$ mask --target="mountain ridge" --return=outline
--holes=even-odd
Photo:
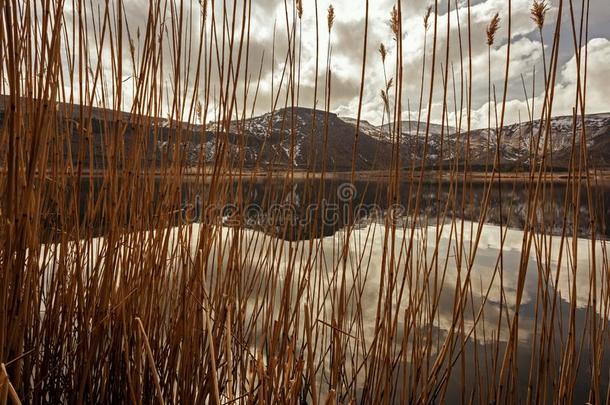
[[[58,135],[51,140],[64,151],[66,161],[96,168],[102,168],[112,164],[122,165],[134,163],[129,158],[140,156],[139,164],[143,166],[156,166],[179,159],[185,167],[212,163],[222,154],[227,162],[249,168],[288,168],[335,171],[354,168],[360,171],[384,169],[390,167],[398,149],[401,167],[409,167],[414,164],[430,167],[446,167],[465,164],[465,155],[471,168],[491,167],[497,147],[500,152],[500,165],[507,170],[529,167],[537,141],[543,146],[544,134],[538,139],[541,120],[503,126],[499,149],[496,130],[476,129],[467,132],[430,123],[426,142],[426,122],[419,122],[419,132],[413,129],[417,121],[402,121],[400,138],[390,133],[393,123],[377,126],[361,119],[358,137],[356,138],[356,119],[305,107],[289,107],[238,121],[230,122],[228,131],[216,123],[192,124],[92,107],[81,108],[75,104],[58,104],[56,126]],[[577,119],[575,139],[571,116],[559,116],[551,118],[549,143],[548,165],[560,169],[568,169],[573,144],[579,154],[581,146],[581,119]],[[610,113],[598,113],[585,116],[590,167],[605,168],[610,167]],[[0,121],[4,122],[8,99],[0,96]],[[122,153],[110,155],[111,140],[118,144]],[[355,139],[357,139],[355,159],[352,163]],[[118,118],[121,124],[120,129],[113,122]],[[92,148],[83,148],[90,140]],[[118,140],[113,137],[118,133],[122,135]]]

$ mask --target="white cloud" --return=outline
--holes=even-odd
[[[331,38],[333,82],[331,109],[339,114],[355,116],[357,110],[363,48],[365,0],[318,0],[318,109],[323,105],[327,45],[328,35],[326,21],[326,10],[332,2],[336,12],[336,19]],[[272,97],[271,77],[277,92],[286,59],[288,31],[284,3],[271,0],[252,1],[251,41],[248,78],[253,81],[250,87],[252,102],[260,63],[264,53],[261,81],[255,112],[260,113],[269,111]],[[491,54],[491,78],[498,100],[502,99],[508,39],[508,13],[506,0],[471,1],[472,89],[473,127],[487,126],[488,78],[487,45],[485,41],[485,28],[492,16],[498,11],[502,20]],[[542,47],[537,30],[530,17],[531,0],[512,0],[511,44],[505,123],[526,119],[527,112],[521,74],[529,96],[532,97],[533,68],[536,68],[536,106],[542,105]],[[447,42],[447,24],[449,24],[449,90],[447,96],[450,122],[454,122],[454,110],[466,105],[466,93],[460,95],[460,90],[468,85],[468,36],[466,0],[458,0],[459,12],[455,12],[455,1],[451,1],[451,13],[447,14],[447,0],[439,1],[437,23],[437,47],[432,119],[439,122],[443,97],[442,86]],[[425,34],[422,19],[430,0],[403,1],[404,56],[403,77],[403,108],[418,111],[424,36],[427,35],[426,67],[422,111],[426,112],[432,61],[432,27]],[[387,77],[396,77],[394,64],[396,48],[387,23],[394,0],[370,0],[367,61],[363,105],[363,118],[375,123],[381,123],[383,106],[379,94],[385,83],[384,73],[377,49],[382,41],[390,51],[386,64]],[[606,10],[593,0],[591,7],[593,25],[590,30],[601,36],[589,41],[588,58],[587,111],[592,112],[610,110],[605,91],[608,86],[607,62],[610,58],[610,30],[601,27]],[[316,66],[316,21],[313,1],[303,1],[300,105],[312,108]],[[563,22],[566,33],[562,37],[554,110],[554,114],[570,114],[574,103],[575,85],[575,63],[571,41],[571,29],[564,10]],[[132,35],[139,26],[144,31],[148,11],[142,0],[125,0],[125,6]],[[556,17],[558,0],[552,0],[545,30],[546,58],[550,57],[550,37]],[[167,81],[171,83],[171,57],[165,57]],[[131,81],[124,85],[124,100],[131,100]],[[215,65],[212,70],[212,88],[218,89]],[[454,77],[458,107],[454,106],[453,81]],[[125,67],[124,77],[131,75],[129,62]],[[71,11],[66,8],[67,24],[72,20]],[[95,51],[90,53],[91,64],[96,65]],[[271,57],[274,32],[275,36],[275,58]],[[218,34],[222,34],[222,22],[217,18]],[[112,79],[112,69],[108,64],[108,84]],[[222,2],[215,1],[216,11],[220,12]],[[198,31],[197,18],[193,18],[193,27]],[[292,10],[288,11],[289,24],[292,24]],[[192,14],[198,16],[197,6],[193,6]],[[103,9],[106,2],[96,0]],[[247,79],[242,69],[241,81]],[[285,93],[287,77],[283,83]],[[429,22],[434,24],[434,15]],[[390,93],[394,98],[395,88]],[[465,70],[461,76],[461,65]]]
[[[593,38],[588,43],[588,47],[583,47],[581,51],[582,58],[585,58],[585,50],[587,51],[586,90],[586,108],[588,113],[603,112],[610,111],[610,100],[608,96],[609,80],[609,71],[608,66],[610,59],[610,40],[603,38]],[[576,57],[575,55],[560,69],[560,80],[555,89],[554,109],[552,110],[557,114],[571,114],[572,108],[575,104],[577,84],[576,76],[577,70]],[[581,80],[584,79],[585,68],[583,59],[581,66]]]
[[[588,49],[586,77],[586,113],[610,112],[610,101],[608,95],[608,62],[610,58],[610,40],[603,38],[595,38],[590,40],[587,47],[583,46],[581,54],[584,59],[585,49]],[[576,57],[574,54],[567,62],[558,69],[558,76],[555,84],[552,115],[556,116],[567,115],[572,115],[572,111],[576,104],[577,74]],[[528,120],[528,105],[524,97],[507,100],[505,124]],[[486,127],[488,104],[486,103],[472,112],[473,120],[480,127]],[[541,86],[537,86],[539,90],[534,100],[531,99],[531,90],[528,95],[530,108],[533,101],[536,107],[534,114],[534,119],[539,118],[540,108],[544,99],[544,91]],[[584,79],[585,68],[583,63],[581,67],[581,80]]]

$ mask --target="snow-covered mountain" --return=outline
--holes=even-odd
[[[582,138],[582,121],[579,116],[574,127],[574,118],[570,116],[559,116],[551,119],[547,128],[546,122],[538,120],[504,126],[502,131],[482,129],[475,129],[468,132],[431,123],[426,133],[426,122],[406,121],[401,122],[401,136],[397,138],[393,123],[373,128],[367,122],[365,127],[368,134],[382,141],[396,143],[400,143],[403,162],[415,160],[420,162],[425,153],[426,165],[448,165],[456,160],[461,163],[467,159],[473,167],[482,167],[493,164],[499,136],[500,140],[500,161],[503,167],[528,167],[534,156],[542,156],[545,148],[545,134],[549,133],[546,158],[549,165],[559,168],[568,168],[573,149],[578,157]],[[590,166],[595,167],[610,167],[610,113],[586,115],[585,120],[585,134]],[[356,120],[345,120],[354,124]]]
[[[542,156],[545,142],[546,123],[539,120],[505,126],[500,133],[494,129],[475,129],[468,133],[464,130],[459,131],[453,127],[430,123],[426,133],[426,122],[401,121],[401,137],[397,137],[394,123],[376,126],[365,120],[360,120],[356,167],[361,170],[387,168],[391,163],[392,151],[399,143],[401,165],[405,166],[413,162],[420,164],[423,158],[427,166],[447,165],[464,162],[466,158],[474,168],[493,165],[499,134],[500,140],[500,162],[504,168],[528,167],[535,155]],[[289,165],[292,160],[294,167],[319,169],[321,165],[311,164],[326,155],[328,160],[327,168],[341,169],[350,167],[356,128],[356,119],[328,114],[328,129],[326,150],[324,144],[326,117],[324,112],[316,111],[315,125],[312,110],[301,108],[288,108],[247,120],[243,124],[243,133],[248,137],[274,139],[276,164]],[[560,116],[552,119],[549,124],[549,135],[546,158],[550,167],[565,168],[569,165],[573,142],[577,153],[580,147],[582,122],[579,117],[576,122],[576,131],[573,131],[573,117]],[[585,119],[586,136],[590,164],[594,167],[610,167],[610,113],[587,115]],[[291,156],[291,142],[293,138],[294,150]],[[239,129],[235,123],[232,128]]]
[[[549,122],[536,120],[519,124],[514,124],[503,127],[501,131],[482,129],[471,131],[471,160],[473,164],[482,164],[487,160],[492,162],[498,143],[498,134],[500,138],[500,157],[503,165],[518,165],[527,166],[534,156],[543,157],[546,143],[546,157],[548,165],[559,168],[567,168],[574,149],[574,156],[578,159],[583,135],[581,118],[577,116],[576,125],[572,116],[561,116],[552,118]],[[592,114],[585,117],[585,129],[584,133],[591,167],[610,167],[610,114],[605,114]],[[548,139],[544,138],[548,132]],[[488,147],[490,151],[487,155]]]
[[[401,135],[397,138],[394,124],[377,126],[365,121],[360,122],[359,133],[356,138],[356,120],[302,107],[286,108],[247,119],[231,122],[228,126],[215,123],[196,125],[122,113],[117,114],[109,110],[62,105],[58,109],[57,134],[49,142],[61,144],[66,158],[71,152],[73,164],[79,162],[86,167],[103,168],[110,164],[125,165],[159,166],[179,160],[183,166],[190,167],[214,162],[222,156],[224,162],[249,168],[289,168],[336,171],[350,170],[355,150],[355,170],[385,169],[392,164],[396,150],[400,150],[400,165],[406,167],[413,163],[434,167],[461,164],[467,159],[474,170],[493,164],[498,138],[497,130],[478,129],[467,132],[431,123],[426,134],[426,122],[401,121]],[[573,117],[554,117],[549,124],[549,138],[545,141],[546,122],[535,121],[505,126],[500,133],[500,160],[503,167],[508,169],[528,166],[537,152],[540,157],[545,143],[550,147],[546,156],[548,164],[558,168],[568,168],[571,155],[579,156],[582,136],[580,118],[573,129]],[[610,113],[587,115],[585,119],[585,133],[590,167],[610,167]],[[5,104],[0,97],[0,123],[5,115]],[[133,156],[140,156],[138,163],[134,162]],[[115,125],[118,118],[121,126]]]

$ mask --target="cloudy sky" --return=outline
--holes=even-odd
[[[325,16],[328,5],[332,4],[336,12],[336,21],[331,35],[333,83],[331,108],[340,115],[355,116],[357,110],[364,28],[365,2],[356,0],[319,0],[318,5],[322,28],[322,55],[326,47]],[[496,88],[497,99],[501,101],[502,96],[507,46],[508,0],[485,0],[471,2],[473,83],[473,123],[474,127],[487,125],[488,97],[486,27],[494,13],[498,13],[501,19],[500,28],[491,51],[492,83]],[[515,122],[528,116],[523,85],[525,81],[528,97],[532,97],[533,71],[542,72],[542,47],[539,34],[530,14],[531,0],[512,0],[511,48],[506,115],[507,122]],[[606,96],[610,85],[610,8],[604,0],[590,0],[587,77],[587,111],[591,113],[610,111],[610,99]],[[377,50],[380,42],[393,52],[386,60],[388,76],[393,76],[395,45],[388,23],[394,0],[371,0],[369,15],[369,41],[363,114],[364,118],[374,123],[381,123],[383,106],[379,94],[384,85],[383,65]],[[455,77],[456,97],[459,109],[460,63],[458,21],[461,29],[464,61],[467,65],[467,2],[459,1],[451,1],[451,12],[447,11],[447,3],[443,1],[438,4],[438,29],[436,75],[437,81],[433,98],[432,116],[438,121],[441,113],[443,94],[441,83],[447,43],[447,27],[449,23],[449,77]],[[433,5],[429,0],[412,0],[403,2],[404,106],[403,118],[407,116],[407,100],[413,114],[417,114],[425,32],[422,19],[427,7]],[[575,98],[575,72],[574,43],[569,12],[569,1],[564,1],[563,24],[553,113],[558,115],[571,113]],[[269,0],[255,0],[254,26],[259,26],[254,35],[254,40],[263,46],[272,40],[274,18],[285,27],[284,2]],[[303,51],[302,86],[310,87],[315,67],[315,14],[312,1],[305,0],[303,18]],[[553,34],[560,0],[551,0],[543,34],[547,64],[550,57]],[[448,97],[448,107],[451,126],[456,121],[452,78]],[[537,73],[534,106],[541,105],[544,77]],[[432,27],[428,30],[427,66],[431,65]],[[580,1],[574,2],[575,19],[580,20]],[[428,80],[426,80],[423,109],[427,108]],[[283,57],[276,61],[278,69],[284,62]],[[303,100],[300,104],[311,105],[311,100]],[[468,79],[465,71],[464,86]],[[265,81],[270,81],[270,71]],[[431,73],[428,67],[426,79]]]
[[[332,4],[335,10],[335,22],[330,36],[332,81],[331,110],[342,116],[355,116],[357,111],[363,49],[365,0],[318,0],[319,36],[319,86],[317,106],[323,109],[327,45],[329,38],[326,21],[327,8]],[[291,25],[293,0],[252,0],[248,78],[253,81],[249,92],[251,101],[260,68],[261,74],[255,113],[269,112],[273,92],[277,92],[286,60],[288,45],[286,5]],[[510,37],[510,62],[505,124],[528,119],[527,105],[534,105],[538,113],[544,90],[542,46],[538,30],[530,15],[532,0],[512,0],[512,25]],[[485,37],[485,29],[494,14],[498,13],[501,19],[495,42],[491,48],[491,79],[498,101],[502,99],[508,41],[508,0],[471,0],[472,66],[472,113],[473,127],[487,127],[488,108],[488,48]],[[442,109],[445,55],[449,46],[449,91],[446,98],[450,125],[455,125],[460,106],[466,106],[466,92],[462,98],[459,90],[468,84],[468,72],[460,70],[468,68],[467,37],[467,4],[465,0],[450,0],[450,12],[446,0],[438,2],[437,23],[437,57],[435,67],[435,88],[432,100],[432,121],[439,122]],[[432,0],[403,0],[403,120],[410,115],[414,119],[418,112],[422,61],[426,58],[425,88],[422,112],[426,114],[431,70],[434,13],[430,19],[430,29],[425,33],[423,19],[427,7],[435,5]],[[362,118],[379,125],[383,117],[383,105],[380,95],[386,80],[395,76],[396,44],[388,24],[395,0],[370,0],[367,59]],[[588,113],[610,111],[610,100],[606,96],[610,83],[610,8],[605,0],[588,0],[590,4],[588,37],[583,37],[582,44],[587,44],[587,80],[586,105]],[[564,0],[553,115],[571,114],[575,98],[576,69],[569,0]],[[303,0],[299,105],[306,107],[314,106],[313,92],[316,63],[316,16],[314,0]],[[125,12],[132,32],[145,27],[148,13],[148,0],[125,0]],[[550,6],[543,31],[544,47],[548,65],[560,0],[546,0]],[[389,51],[384,69],[378,50],[382,42]],[[200,13],[200,2],[185,0],[194,16]],[[579,24],[581,1],[574,0],[574,17]],[[125,100],[129,101],[129,72],[126,71]],[[215,0],[216,10],[221,10],[223,1]],[[278,108],[283,106],[284,93],[280,93]],[[424,56],[424,38],[427,34],[427,48]],[[395,94],[395,84],[389,94],[392,99]],[[275,55],[271,57],[275,35]],[[192,50],[198,44],[191,39]],[[213,96],[209,108],[214,110]],[[460,56],[460,34],[463,49]],[[197,17],[192,22],[197,30]],[[238,5],[241,13],[241,0]]]

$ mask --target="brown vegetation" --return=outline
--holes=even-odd
[[[0,293],[0,403],[299,403],[473,403],[568,403],[578,396],[596,404],[609,399],[608,367],[610,297],[606,241],[599,238],[594,189],[605,176],[588,162],[586,126],[576,124],[585,114],[586,73],[580,78],[573,116],[572,153],[567,172],[549,174],[550,125],[563,9],[570,9],[573,30],[587,32],[586,19],[575,22],[571,7],[560,0],[549,57],[545,64],[545,98],[538,116],[545,125],[531,126],[531,162],[526,173],[501,173],[499,146],[484,173],[471,170],[467,147],[445,167],[429,171],[424,163],[428,150],[404,167],[399,151],[403,110],[403,18],[400,1],[388,14],[395,53],[379,45],[382,65],[394,73],[381,91],[392,147],[388,170],[366,173],[285,169],[282,173],[260,167],[244,168],[243,148],[231,154],[228,138],[231,127],[253,116],[261,78],[249,52],[253,1],[188,3],[168,0],[151,0],[145,27],[133,27],[123,2],[0,0],[0,93],[10,96],[1,127]],[[329,179],[385,180],[384,201],[400,204],[401,188],[410,183],[412,195],[399,222],[388,216],[379,224],[358,229],[352,203],[343,231],[325,239],[316,227],[308,237],[285,238],[289,224],[270,232],[255,231],[240,222],[254,179],[269,185],[264,201],[294,201],[294,184],[301,182],[310,201],[320,203]],[[280,82],[272,82],[272,113],[283,106],[290,113],[297,103],[317,106],[319,62],[316,56],[314,100],[299,96],[301,57],[300,18],[315,13],[317,44],[327,36],[329,47],[323,93],[326,137],[332,92],[331,49],[335,9],[327,9],[327,31],[318,27],[318,3],[284,1],[286,46]],[[451,81],[449,48],[439,49],[438,3],[422,11],[426,37],[431,30],[431,65],[422,64],[418,117],[428,115],[416,132],[429,140],[435,75],[443,74],[443,126],[447,125],[448,96],[465,101],[455,125],[459,136],[469,137],[471,122],[471,88]],[[214,162],[207,162],[202,148],[197,167],[185,167],[180,147],[158,157],[158,166],[145,165],[151,140],[161,132],[157,118],[166,116],[176,145],[192,123],[215,122]],[[232,205],[238,222],[227,227],[221,210],[194,224],[176,220],[184,184],[202,190],[203,206]],[[508,229],[502,201],[514,186],[527,189],[526,221],[520,234]],[[101,169],[85,163],[94,146],[91,109],[105,107],[107,126],[102,129],[105,163]],[[566,185],[563,222],[558,225],[545,216],[555,175]],[[470,0],[465,20],[457,28],[467,39],[457,74],[472,84]],[[590,239],[574,239],[567,224],[579,225],[582,201],[588,201]],[[356,160],[366,66],[367,24],[365,31],[359,107],[351,159]],[[421,196],[424,183],[437,185],[435,215],[427,215]],[[70,129],[55,119],[58,104],[81,111]],[[498,145],[501,141],[509,66],[507,53],[503,94],[499,101]],[[500,202],[500,226],[489,228],[484,223],[496,197]],[[487,29],[487,46],[493,46],[501,17],[496,13]],[[535,1],[532,12],[540,28],[544,22],[546,4]],[[587,65],[581,38],[573,37],[578,63]],[[475,203],[480,211],[478,222],[451,213],[472,210]],[[483,200],[475,202],[471,191],[475,182],[485,185]],[[73,127],[78,129],[79,143],[65,158]],[[124,133],[132,125],[135,148],[125,148]],[[501,19],[511,37],[511,13]],[[520,343],[529,338],[525,361]],[[275,58],[277,37],[267,51]],[[448,198],[441,198],[441,185],[448,185]],[[94,234],[103,221],[104,237]],[[533,319],[523,317],[528,305]],[[294,139],[294,119],[288,133]],[[534,277],[534,290],[525,286]]]

